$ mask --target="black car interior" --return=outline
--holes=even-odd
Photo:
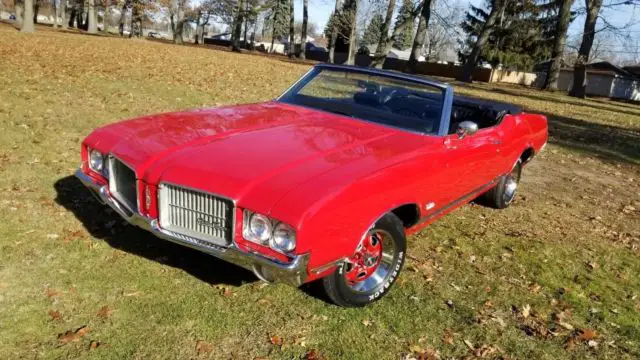
[[[383,86],[373,82],[361,81],[357,83],[361,91],[357,92],[351,97],[322,97],[298,94],[293,98],[284,101],[319,109],[343,115],[350,116],[379,123],[425,133],[436,133],[439,127],[443,100],[443,93],[436,91],[422,91],[393,86]],[[461,96],[454,96],[448,133],[453,135],[462,121],[474,121],[480,129],[496,126],[506,114],[518,113],[519,109],[509,105]]]

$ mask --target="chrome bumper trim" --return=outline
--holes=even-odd
[[[270,282],[280,282],[295,286],[299,286],[304,283],[307,277],[307,269],[309,254],[296,255],[290,263],[282,263],[254,252],[247,252],[240,249],[233,243],[227,247],[220,246],[184,236],[162,229],[159,225],[157,220],[149,218],[137,213],[132,212],[113,198],[109,193],[107,185],[101,185],[97,183],[80,169],[74,174],[96,197],[103,204],[108,205],[131,224],[146,230],[160,238],[201,251],[254,272],[256,276],[262,280]]]

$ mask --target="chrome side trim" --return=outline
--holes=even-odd
[[[160,238],[201,251],[254,272],[259,278],[268,281],[282,282],[295,286],[299,286],[307,280],[307,270],[310,254],[293,255],[291,262],[283,263],[254,252],[247,252],[237,247],[233,241],[229,247],[223,247],[208,243],[203,243],[197,239],[171,232],[161,228],[156,220],[131,211],[110,195],[107,185],[102,185],[96,182],[82,171],[82,169],[78,169],[74,175],[97,196],[101,202],[113,208],[117,213],[131,224],[148,231]]]
[[[482,193],[483,191],[488,190],[497,183],[499,178],[497,178],[482,186],[477,188],[470,192],[438,209],[438,210],[430,214],[424,216],[420,218],[418,222],[414,226],[419,225],[441,214],[446,211],[463,203],[470,201],[473,197],[478,195]]]

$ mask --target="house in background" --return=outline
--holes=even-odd
[[[634,66],[623,68],[606,61],[592,63],[587,65],[587,81],[586,92],[588,96],[596,96],[627,100],[640,101],[640,66]],[[558,90],[570,91],[573,85],[574,69],[565,65],[561,69],[558,81]],[[537,77],[532,85],[536,87],[542,87],[546,76],[546,71],[548,67],[548,62],[536,65],[535,70],[539,72]],[[633,69],[637,69],[634,73]]]

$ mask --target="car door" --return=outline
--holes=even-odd
[[[481,129],[474,134],[461,137],[456,134],[446,136],[444,144],[447,151],[451,153],[448,157],[451,163],[450,166],[461,180],[459,182],[459,192],[464,195],[470,194],[481,189],[498,177],[500,172],[501,164],[500,154],[502,145],[502,138],[497,127]]]

